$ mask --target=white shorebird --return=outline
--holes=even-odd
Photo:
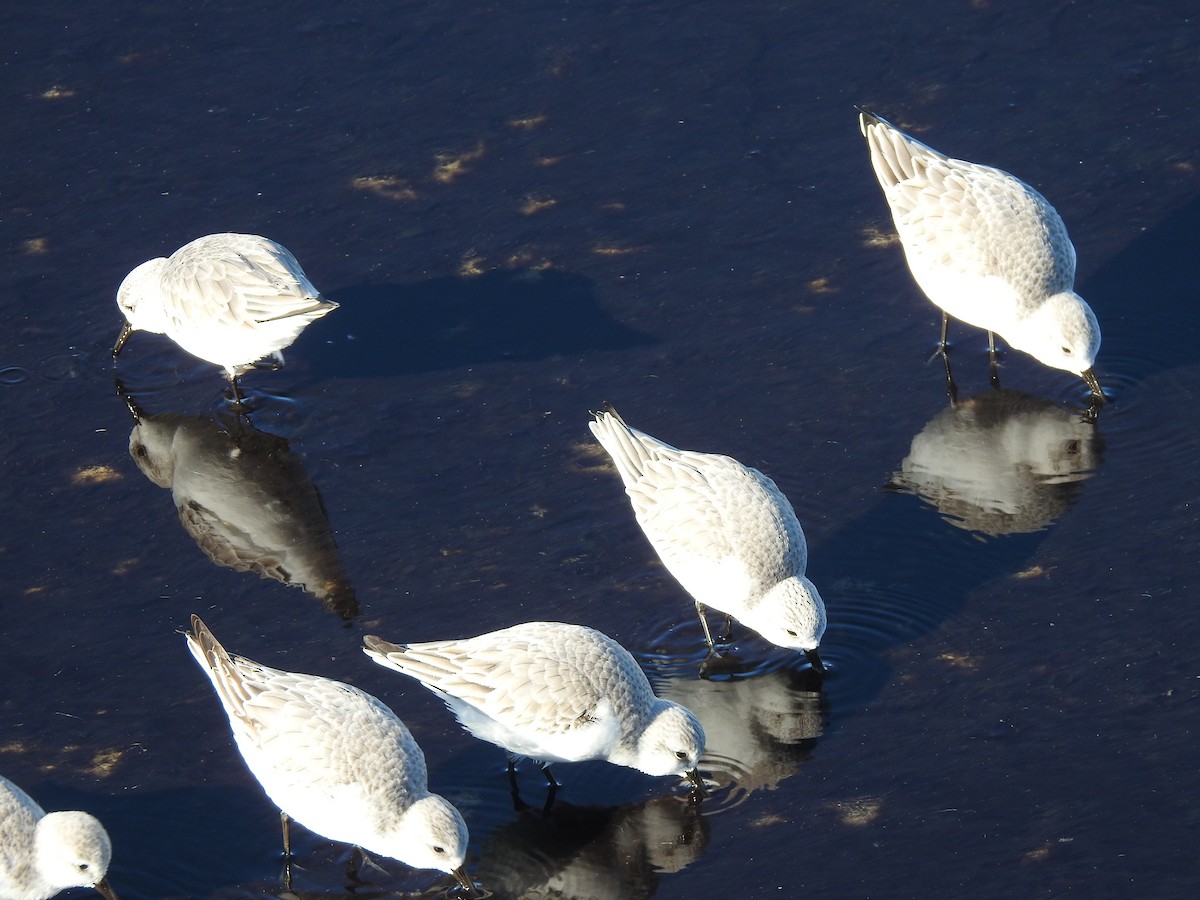
[[[873,114],[860,109],[860,126],[869,146],[873,167],[886,197],[912,275],[928,298],[943,311],[941,347],[945,353],[948,316],[987,330],[994,362],[994,333],[1046,365],[1082,376],[1098,402],[1105,398],[1092,368],[1101,342],[1099,325],[1089,305],[1073,291],[1077,257],[1061,217],[1041,194],[1017,178],[999,169],[948,157],[918,141]]]
[[[86,812],[66,811],[47,813],[20,788],[7,779],[0,777],[0,897],[4,900],[47,900],[62,891],[75,887],[91,887],[108,900],[118,900],[106,880],[106,874],[111,858],[111,840],[98,820]]]
[[[167,335],[187,352],[224,368],[236,394],[236,378],[268,355],[282,366],[282,350],[292,344],[309,323],[335,309],[337,304],[323,298],[309,280],[292,254],[278,243],[257,235],[222,233],[198,238],[175,251],[170,257],[152,259],[136,267],[124,279],[117,293],[117,304],[127,319],[112,351],[116,358],[131,333],[139,330]]]
[[[615,640],[589,627],[553,622],[530,622],[468,639],[396,645],[372,635],[364,637],[364,652],[377,663],[414,678],[444,701],[463,726],[475,736],[510,752],[510,776],[513,756],[539,760],[552,788],[558,785],[549,769],[549,763],[600,760],[636,769],[653,776],[686,775],[699,790],[704,788],[696,767],[704,748],[704,733],[693,713],[679,704],[658,698],[635,659]]]
[[[667,569],[694,598],[709,648],[715,647],[705,616],[706,606],[727,613],[779,646],[803,651],[818,672],[825,670],[817,650],[826,626],[825,606],[815,586],[805,576],[808,544],[790,503],[769,477],[727,456],[680,450],[628,426],[607,402],[588,425],[611,457],[632,504],[636,520]]]
[[[469,832],[458,810],[441,796],[428,792],[425,757],[406,726],[384,703],[356,688],[327,678],[273,669],[228,653],[198,617],[191,616],[192,631],[186,634],[188,648],[212,683],[230,721],[234,739],[252,773],[281,812],[285,856],[290,863],[289,819],[295,819],[313,832],[419,868],[448,871],[471,896],[475,891],[463,868]]]

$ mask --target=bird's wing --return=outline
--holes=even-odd
[[[272,241],[254,235],[211,235],[186,245],[171,256],[161,275],[167,313],[179,323],[201,315],[206,322],[220,321],[224,324],[245,326],[300,315],[315,315],[332,308],[333,304],[322,299],[289,251]]]
[[[1028,280],[1014,285],[1023,296],[1069,290],[1074,282],[1075,252],[1060,216],[1043,196],[1021,180],[1000,169],[947,157],[886,123],[865,125],[872,163],[888,201],[907,256],[916,263],[914,270],[940,270],[950,275],[972,277],[998,276]]]
[[[433,692],[465,702],[510,730],[558,734],[594,725],[605,701],[619,708],[630,691],[630,685],[612,676],[612,661],[603,648],[584,641],[541,641],[537,632],[507,636],[502,632],[475,639],[396,645],[371,636],[365,639],[366,651],[376,662],[417,679]]]
[[[353,763],[367,753],[377,759],[379,780],[423,790],[427,776],[423,755],[403,723],[380,701],[351,686],[322,677],[274,669],[228,653],[197,617],[192,617],[193,631],[186,634],[190,651],[210,679],[224,708],[240,747],[260,780],[282,781],[334,790],[354,783],[362,766]]]

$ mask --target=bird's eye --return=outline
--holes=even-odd
[[[787,628],[786,632],[789,636],[793,637],[797,637],[798,635],[796,631]]]
[[[683,751],[676,751],[675,755],[678,759],[682,761],[687,759],[687,754]]]
[[[445,849],[440,846],[433,846],[433,851],[438,854],[445,854]]]
[[[1065,356],[1072,356],[1073,354],[1072,348],[1066,346],[1062,346],[1061,349]]]
[[[78,866],[79,871],[86,872],[89,868],[89,863],[79,863]]]

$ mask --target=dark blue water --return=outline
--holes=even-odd
[[[270,665],[351,681],[394,706],[429,755],[431,786],[462,808],[473,835],[467,868],[497,896],[690,897],[796,894],[830,897],[1192,896],[1200,885],[1197,732],[1197,382],[1200,341],[1192,261],[1200,239],[1200,32],[1189,6],[1016,3],[337,4],[45,5],[0,12],[2,57],[0,423],[0,770],[50,808],[86,808],[103,819],[116,845],[110,880],[123,898],[245,898],[280,892],[278,818],[234,750],[222,712],[175,630],[198,612],[231,649]],[[260,493],[325,515],[277,527],[304,548],[310,590],[214,564],[181,525],[174,496],[145,477],[128,450],[134,421],[114,385],[115,288],[133,265],[210,231],[256,231],[284,243],[340,307],[290,349],[285,370],[247,376],[254,433],[235,435],[218,372],[152,335],[132,338],[118,371],[145,416],[241,443]],[[1044,192],[1063,214],[1079,252],[1079,284],[1104,328],[1098,374],[1113,398],[1094,425],[1082,422],[1083,384],[1012,351],[1002,359],[1003,396],[987,386],[984,335],[960,328],[955,353],[961,405],[949,412],[938,363],[928,363],[939,319],[911,282],[898,246],[876,246],[891,226],[856,127],[854,103],[883,113],[942,150],[1014,171]],[[501,752],[465,737],[434,698],[361,656],[362,633],[403,641],[473,634],[532,619],[574,620],[611,633],[642,660],[660,692],[691,705],[707,728],[713,795],[697,811],[678,786],[598,763],[565,768],[552,817],[513,811]],[[732,657],[706,681],[693,605],[655,560],[586,428],[587,412],[607,399],[635,425],[682,447],[727,453],[772,475],[792,500],[810,537],[810,574],[829,606],[823,690],[796,659],[735,626]],[[296,888],[302,897],[344,895],[347,848],[300,831]],[[445,889],[449,880],[383,860],[355,897]],[[521,788],[537,806],[542,776],[525,768]]]

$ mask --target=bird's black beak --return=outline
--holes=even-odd
[[[1091,368],[1081,373],[1083,379],[1092,392],[1096,402],[1101,404],[1107,402],[1097,378]]]
[[[116,342],[112,350],[112,355],[114,359],[118,356],[133,330],[132,325],[127,321],[123,326]]]
[[[814,671],[821,675],[825,674],[827,670],[818,652],[817,648],[813,648],[804,651],[805,655]]]
[[[459,867],[450,873],[467,894],[467,896],[473,898],[477,896],[475,886],[466,873],[464,867]]]
[[[707,796],[707,788],[697,768],[687,772],[687,779],[692,783],[695,794],[702,798]]]
[[[94,890],[101,894],[106,900],[119,900],[119,898],[109,885],[106,879],[102,879],[93,885]]]

